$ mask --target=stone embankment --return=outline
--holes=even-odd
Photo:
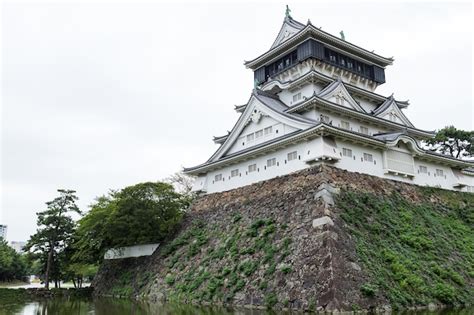
[[[474,267],[473,209],[474,199],[472,195],[418,187],[413,185],[345,171],[327,166],[319,166],[292,174],[225,192],[202,196],[196,200],[187,214],[179,232],[149,257],[108,262],[103,265],[93,285],[97,295],[131,296],[144,298],[154,301],[179,301],[187,303],[225,304],[263,308],[295,309],[313,311],[388,310],[393,307],[408,308],[432,305],[472,303]]]

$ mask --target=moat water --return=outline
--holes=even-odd
[[[240,309],[200,307],[187,305],[168,304],[160,305],[121,299],[104,298],[96,299],[80,299],[52,298],[43,300],[29,301],[20,301],[16,300],[8,301],[0,301],[0,315],[20,314],[29,315],[80,315],[84,314],[113,315],[148,315],[152,314],[175,315],[251,315],[276,314],[303,314],[296,312],[291,313],[287,312]],[[431,312],[427,311],[407,312],[395,313],[393,314],[414,315],[474,315],[474,307],[467,309],[450,309]]]

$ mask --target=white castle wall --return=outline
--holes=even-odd
[[[104,259],[108,260],[113,259],[120,259],[134,257],[148,256],[152,255],[155,250],[159,247],[159,244],[145,244],[143,245],[138,245],[118,248],[110,249],[104,254]]]
[[[310,98],[314,93],[314,92],[318,93],[322,90],[323,86],[322,84],[307,83],[301,87],[296,89],[288,90],[284,90],[279,93],[278,92],[278,96],[282,102],[288,106],[292,106],[304,101],[304,98]],[[296,101],[293,100],[293,96],[301,92],[301,99]]]
[[[289,146],[276,152],[271,153],[215,171],[210,172],[205,176],[197,179],[195,185],[194,190],[204,190],[208,193],[224,191],[280,176],[304,169],[311,166],[304,161],[313,156],[324,155],[321,151],[321,138],[317,138],[310,141]],[[323,153],[326,155],[333,155],[340,158],[334,165],[339,168],[354,172],[363,173],[380,177],[414,184],[424,186],[437,186],[446,189],[453,189],[453,187],[458,181],[450,167],[438,165],[430,162],[420,161],[415,158],[415,175],[413,179],[405,177],[388,174],[384,172],[383,153],[381,150],[359,146],[352,143],[336,140],[336,146],[329,151]],[[293,151],[297,151],[298,159],[288,162],[287,159],[287,154]],[[265,167],[268,159],[276,157],[277,165],[269,168]],[[342,155],[342,148],[347,148],[352,150],[352,157],[346,157]],[[429,174],[418,174],[419,165],[427,166]],[[253,163],[257,164],[257,171],[252,173],[248,173],[248,166]],[[363,157],[365,152],[373,156],[373,162],[364,161]],[[442,169],[445,176],[441,177],[435,176],[436,169]],[[235,177],[231,177],[231,171],[239,168],[239,176]],[[223,181],[214,181],[216,174],[222,174]],[[474,177],[467,177],[471,187],[474,186]],[[470,188],[463,188],[463,192]]]
[[[277,137],[290,133],[296,130],[296,129],[290,126],[284,124],[273,119],[269,117],[262,117],[260,121],[257,123],[250,122],[249,125],[244,128],[240,136],[235,143],[229,150],[228,154],[231,154],[254,146],[270,140]],[[255,138],[251,141],[247,141],[247,135],[266,128],[272,126],[272,133],[265,135],[265,132],[261,138]]]
[[[328,116],[330,121],[332,121],[332,125],[336,127],[341,127],[341,121],[346,121],[350,123],[350,130],[357,132],[360,132],[360,127],[362,126],[368,128],[368,134],[371,135],[379,133],[389,132],[387,131],[389,130],[380,126],[370,125],[364,122],[362,122],[353,118],[347,117],[342,118],[333,114],[323,110],[319,110],[311,109],[302,115],[306,117],[314,120],[318,120],[321,114]]]

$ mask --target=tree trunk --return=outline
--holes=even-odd
[[[49,286],[51,265],[53,257],[53,248],[50,244],[50,249],[48,255],[46,271],[45,276],[45,288],[48,289],[49,289]]]
[[[72,280],[74,287],[74,288],[78,288],[76,284],[76,282],[73,276]]]

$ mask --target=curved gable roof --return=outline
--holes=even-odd
[[[315,125],[315,121],[304,117],[298,114],[292,114],[284,112],[288,107],[281,102],[277,97],[269,93],[257,90],[253,90],[245,109],[230,132],[230,133],[222,144],[207,162],[212,162],[217,160],[224,156],[236,141],[249,120],[250,120],[254,110],[260,110],[274,119],[298,129],[305,129]]]
[[[284,19],[282,26],[277,36],[270,49],[272,49],[280,44],[285,41],[292,37],[297,33],[303,29],[304,29],[305,25],[295,20],[290,16],[286,16]]]
[[[404,114],[401,110],[394,98],[392,94],[387,100],[373,111],[372,110],[372,115],[379,117],[381,117],[385,115],[389,112],[394,112],[403,123],[408,126],[413,127],[415,127],[414,126]]]
[[[318,96],[327,100],[328,100],[333,96],[336,94],[341,93],[344,98],[349,104],[352,108],[358,111],[366,113],[366,112],[355,100],[352,96],[347,90],[345,86],[340,77],[338,77],[335,81],[331,83],[318,93],[317,96]]]

